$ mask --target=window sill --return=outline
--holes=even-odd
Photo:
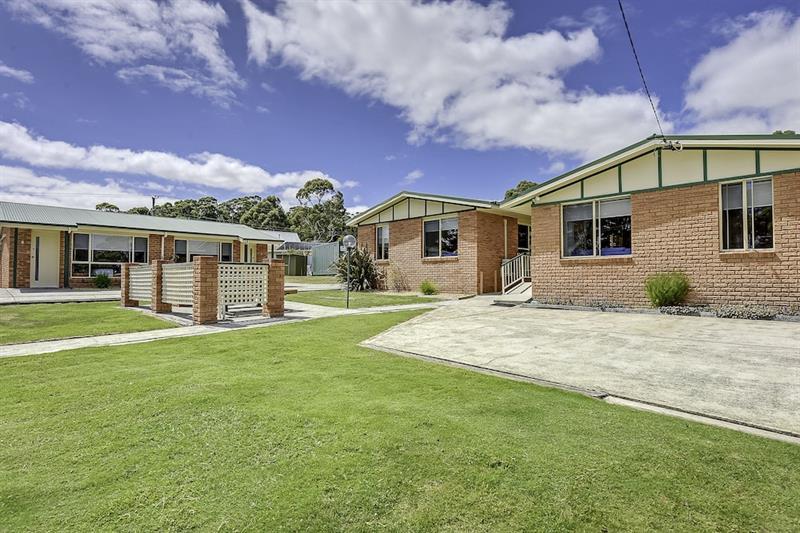
[[[388,259],[376,259],[375,262],[378,265],[386,265],[390,263],[390,260]]]
[[[450,256],[448,257],[423,257],[422,260],[423,263],[449,262],[458,261],[458,256]]]
[[[720,255],[728,256],[729,255],[737,256],[746,255],[756,255],[763,254],[765,255],[774,254],[778,251],[774,248],[763,248],[761,249],[748,249],[726,250],[721,250]]]
[[[587,256],[565,257],[560,258],[562,265],[567,265],[571,264],[575,265],[598,264],[632,264],[634,255],[617,255],[615,256]]]

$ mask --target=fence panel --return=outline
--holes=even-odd
[[[151,297],[152,275],[152,270],[150,265],[141,265],[139,266],[131,267],[129,271],[130,279],[129,297],[134,300],[149,300]]]
[[[193,263],[173,263],[163,265],[162,278],[162,299],[164,303],[181,306],[192,306],[193,302]]]
[[[264,264],[244,263],[219,263],[219,283],[218,300],[220,307],[224,308],[229,305],[244,304],[255,304],[264,305],[266,301],[266,281],[268,265]]]
[[[325,244],[312,247],[312,275],[332,275],[336,273],[333,263],[340,257],[340,244],[337,242]]]

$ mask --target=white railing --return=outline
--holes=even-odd
[[[162,265],[162,302],[169,304],[183,306],[192,306],[193,302],[193,263],[171,263]]]
[[[504,295],[507,290],[531,277],[530,255],[526,254],[520,254],[515,257],[504,262],[501,267],[502,291]]]
[[[268,265],[264,264],[244,263],[221,263],[218,265],[219,271],[219,280],[218,303],[223,311],[227,305],[247,304],[265,305],[267,298],[267,281]]]
[[[150,300],[151,296],[152,276],[152,270],[150,265],[143,265],[130,267],[129,274],[130,278],[129,293],[130,300]]]

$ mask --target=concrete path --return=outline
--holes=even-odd
[[[196,326],[186,326],[168,329],[131,333],[96,336],[8,345],[0,345],[0,358],[46,354],[72,349],[148,342],[163,339],[213,334],[233,330],[258,328],[328,317],[359,314],[369,314],[418,309],[431,309],[438,306],[452,304],[452,302],[433,302],[429,304],[396,305],[349,310],[294,302],[286,302],[285,318],[273,319],[257,316],[246,316],[212,325]],[[184,318],[178,315],[165,318],[179,323]],[[150,311],[140,311],[146,313]]]
[[[12,289],[0,288],[0,305],[7,304],[52,303],[81,302],[104,301],[112,301],[120,299],[120,293],[119,289]]]
[[[800,323],[737,320],[657,315],[589,312],[492,306],[490,297],[478,297],[458,305],[444,307],[390,329],[365,342],[370,347],[434,358],[517,375],[750,424],[800,434]]]

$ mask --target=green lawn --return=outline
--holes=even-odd
[[[171,323],[131,310],[122,309],[117,302],[92,302],[86,303],[5,305],[0,306],[0,345],[73,337],[144,331],[174,327]]]
[[[304,284],[335,284],[340,283],[335,276],[285,276],[285,283]]]
[[[416,314],[404,312],[342,317],[213,335],[0,360],[0,522],[3,530],[252,530],[405,530],[560,531],[564,530],[795,531],[800,515],[800,447],[650,413],[635,411],[578,395],[357,347],[358,342]]]
[[[381,306],[426,303],[430,303],[436,299],[417,296],[391,294],[376,292],[350,292],[350,308],[363,308]],[[346,292],[341,290],[325,290],[321,291],[308,291],[285,295],[287,301],[289,301],[333,307],[344,308],[346,300]]]

